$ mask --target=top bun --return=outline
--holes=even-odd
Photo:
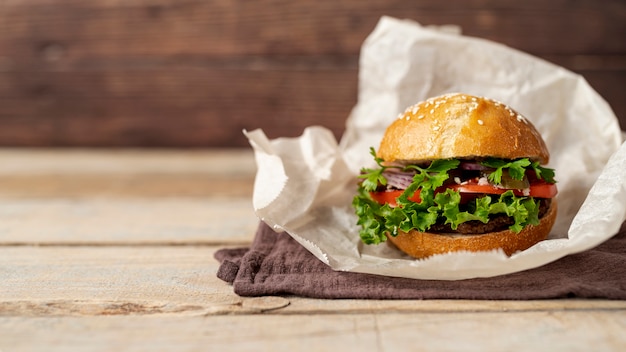
[[[513,109],[502,103],[486,98],[454,93],[431,98],[408,108],[387,129],[377,152],[377,156],[388,162],[415,162],[449,158],[468,159],[491,157],[506,159],[516,159],[526,157],[545,165],[549,160],[549,153],[543,139],[531,122]]]

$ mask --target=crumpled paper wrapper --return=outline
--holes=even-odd
[[[310,127],[298,138],[279,138],[271,141],[259,130],[245,133],[254,149],[258,170],[254,185],[253,204],[258,217],[279,232],[285,231],[332,269],[410,278],[450,280],[493,276],[516,272],[540,266],[567,255],[592,248],[614,235],[626,217],[626,150],[617,119],[606,102],[580,76],[542,60],[493,42],[462,36],[449,28],[425,28],[414,22],[384,17],[363,44],[360,61],[358,102],[347,121],[346,130],[339,145],[329,130],[321,127]],[[559,214],[549,239],[509,257],[500,251],[475,253],[464,252],[439,255],[417,261],[386,244],[366,245],[361,243],[351,202],[356,190],[356,178],[361,168],[375,165],[369,153],[369,146],[377,148],[386,127],[407,107],[431,97],[450,92],[461,92],[496,99],[516,109],[529,119],[541,133],[551,153],[551,162],[548,166],[557,169]]]

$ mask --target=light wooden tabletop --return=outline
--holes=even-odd
[[[251,241],[258,222],[250,205],[255,167],[252,151],[72,150],[0,149],[0,351],[159,351],[163,350],[338,351],[397,351],[401,350],[444,351],[468,350],[473,351],[626,351],[626,302],[602,300],[491,301],[441,300],[411,301],[323,300],[294,297],[266,297],[248,298],[236,296],[229,285],[216,278],[218,264],[213,255],[219,248],[245,246]]]

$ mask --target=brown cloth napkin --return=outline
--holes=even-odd
[[[250,248],[222,249],[215,253],[215,258],[221,262],[217,275],[221,279],[233,285],[234,292],[242,296],[283,295],[295,295],[314,298],[337,299],[469,299],[518,300],[568,298],[598,298],[622,300],[626,299],[626,222],[614,237],[595,248],[581,253],[570,255],[541,267],[521,272],[496,277],[471,279],[455,281],[423,280],[390,277],[368,274],[334,271],[315,257],[286,233],[278,234],[262,222]]]

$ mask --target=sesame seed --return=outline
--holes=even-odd
[[[478,100],[474,97],[473,97],[470,99],[474,102],[475,102]]]
[[[431,109],[430,112],[431,114],[434,113],[434,109]]]
[[[483,124],[484,126],[484,124],[483,120],[479,119],[478,121],[477,119],[477,123],[482,126]]]
[[[419,119],[423,119],[424,117],[424,115],[418,115],[417,118]]]
[[[407,115],[405,118],[405,120],[409,121],[411,117],[411,115]]]
[[[440,126],[436,125],[432,127],[434,128],[433,129],[434,131],[438,131],[440,128]]]

